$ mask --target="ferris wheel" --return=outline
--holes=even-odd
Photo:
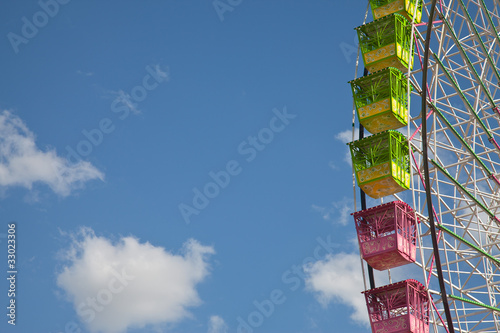
[[[362,193],[354,215],[362,259],[369,265],[365,272],[370,282],[364,290],[372,332],[500,332],[500,69],[500,0],[369,0],[373,21],[356,27],[365,73],[351,81],[355,108],[352,124],[360,127],[359,136],[353,128],[353,142],[349,143],[352,158],[355,181]],[[371,270],[386,270],[407,264],[416,265],[422,273],[388,285],[376,285]],[[381,200],[380,204],[367,208],[364,199],[364,195]]]

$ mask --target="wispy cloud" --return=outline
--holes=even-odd
[[[35,145],[35,136],[20,118],[8,111],[1,111],[0,116],[0,187],[20,186],[31,189],[34,183],[40,182],[46,184],[56,193],[63,196],[67,196],[74,190],[83,187],[84,183],[93,179],[104,180],[104,174],[88,162],[82,161],[73,165],[66,159],[57,155],[55,149],[43,151]]]
[[[123,237],[117,242],[113,242],[109,239],[96,236],[92,229],[83,229],[80,233],[72,236],[72,243],[69,249],[63,251],[64,256],[68,262],[57,275],[57,283],[65,292],[81,319],[91,332],[117,333],[125,331],[130,328],[140,328],[150,325],[172,324],[191,316],[188,309],[201,303],[196,287],[209,273],[208,256],[214,253],[214,249],[208,246],[204,246],[192,238],[185,243],[180,254],[173,254],[160,247],[145,243],[141,243],[134,237]]]
[[[112,96],[115,101],[117,101],[117,104],[121,103],[126,107],[134,114],[139,114],[142,112],[138,107],[138,103],[133,103],[131,95],[122,90],[117,90],[119,91],[111,91],[109,92]]]
[[[136,96],[134,96],[134,89],[141,89],[142,87],[143,94],[147,94],[146,89],[149,90],[153,89],[157,86],[157,82],[156,85],[145,87],[138,85],[131,89],[131,95],[123,90],[113,91],[108,92],[114,100],[117,105],[121,103],[127,108],[134,114],[139,114],[143,112],[138,108],[138,103],[143,99]],[[162,66],[158,64],[155,65],[147,66],[148,73],[152,75],[154,79],[158,82],[168,81],[170,78],[169,73],[169,69],[167,68],[162,69]],[[143,79],[142,85],[144,85],[146,80]]]
[[[342,225],[347,225],[349,222],[349,216],[354,210],[353,204],[353,200],[345,197],[341,200],[336,202],[332,202],[330,206],[325,207],[312,204],[312,209],[317,212],[319,212],[324,220],[329,221],[336,223],[340,223]]]
[[[353,136],[353,132],[352,130],[348,130],[342,131],[336,134],[334,138],[345,144],[352,142],[358,139],[359,128],[355,128],[354,133],[354,138]],[[345,145],[345,150],[344,161],[350,165],[352,165],[351,157],[349,149],[347,145]]]
[[[95,74],[92,72],[90,72],[79,70],[78,69],[76,73],[79,75],[89,77],[89,76],[93,76]]]
[[[164,80],[169,80],[169,72],[168,68],[166,68],[162,69],[162,66],[159,64],[154,64],[156,65],[152,65],[153,69],[156,74]]]
[[[337,170],[339,169],[335,163],[334,161],[329,161],[328,166],[329,164],[329,167],[333,170]]]
[[[228,327],[224,320],[219,316],[215,315],[212,315],[209,320],[209,324],[208,333],[227,333],[228,331]]]

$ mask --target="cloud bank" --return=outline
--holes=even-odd
[[[209,273],[208,255],[215,253],[212,247],[202,245],[192,238],[184,244],[180,254],[173,254],[160,247],[154,246],[149,243],[141,243],[133,237],[124,237],[114,244],[110,239],[96,236],[91,229],[85,229],[77,236],[73,237],[72,246],[63,253],[68,261],[57,277],[57,283],[65,292],[82,322],[93,332],[117,333],[133,327],[138,328],[148,325],[159,325],[176,323],[191,315],[187,309],[201,304],[196,287]]]

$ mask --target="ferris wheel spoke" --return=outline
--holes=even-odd
[[[466,67],[460,65],[458,58],[458,54],[455,54],[456,61],[449,56],[451,55],[445,55],[447,62],[447,66],[444,66],[438,55],[433,54],[434,57],[440,65],[441,69],[445,71],[449,79],[456,82],[458,76],[471,82],[475,82],[480,86],[482,91],[486,96],[490,104],[491,108],[496,110],[497,106],[488,88],[479,74],[474,64],[479,65],[484,64],[484,54],[478,51],[477,45],[466,46],[467,39],[459,39],[449,21],[443,16],[440,17],[445,24],[446,29],[443,30],[443,37],[445,36],[451,39],[458,50]],[[477,58],[475,63],[472,62],[469,56],[473,56]],[[487,52],[485,57],[489,59],[493,62],[490,57]],[[450,68],[453,73],[453,78],[450,72]],[[495,67],[495,72],[498,73],[498,72]],[[456,89],[459,89],[457,85]]]
[[[467,150],[471,150],[463,142],[469,140],[469,144],[474,140],[474,146],[475,154],[479,159],[479,156],[483,156],[490,151],[485,147],[484,142],[488,141],[491,146],[499,152],[500,152],[500,147],[497,143],[495,137],[492,132],[490,123],[481,118],[480,114],[476,113],[475,109],[469,102],[465,95],[449,72],[435,54],[433,54],[438,66],[445,75],[447,79],[444,83],[452,86],[454,91],[464,104],[469,113],[465,113],[457,108],[449,107],[448,110],[438,108],[435,103],[430,103],[435,110],[440,119],[446,123],[455,136],[459,135],[463,139],[457,138]],[[462,125],[468,125],[470,128],[470,119],[466,118],[472,114],[486,137],[483,139],[478,131],[473,136],[467,135],[467,132],[462,129]],[[493,171],[486,167],[485,169],[489,170],[489,173],[493,175]],[[486,157],[488,161],[491,161],[491,157],[487,155]],[[448,105],[452,104],[449,97],[448,100]],[[485,167],[484,162],[480,164]],[[446,104],[442,103],[445,108]],[[454,120],[454,124],[450,123]]]
[[[469,12],[463,0],[458,0],[461,7],[473,32],[483,52],[496,77],[498,83],[500,83],[500,75],[493,61],[488,52],[488,50],[481,37],[478,31],[474,22],[471,17]]]
[[[432,103],[430,103],[433,110],[439,117],[442,122],[446,124],[447,127],[458,141],[460,141],[463,147],[469,152],[470,156],[478,162],[489,178],[493,179],[500,186],[500,180],[498,180],[494,173],[489,169],[480,157],[470,145],[466,141],[462,136],[452,125],[445,116],[442,111],[438,108]]]
[[[500,40],[499,33],[496,27],[497,26],[493,21],[493,19],[491,13],[488,9],[484,1],[485,0],[479,0],[479,4],[484,12],[489,24],[490,29],[494,32],[493,36],[498,45],[500,46]]]

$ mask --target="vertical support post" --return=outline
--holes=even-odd
[[[367,263],[368,269],[368,273],[370,285],[370,288],[373,289],[375,288],[375,284],[373,268],[368,264]],[[366,195],[362,189],[360,188],[361,207],[362,211],[366,209]],[[359,129],[359,135],[358,140],[362,139],[364,136],[364,129],[363,125],[360,124]],[[364,76],[368,75],[368,71],[366,67],[365,66],[363,76]]]

